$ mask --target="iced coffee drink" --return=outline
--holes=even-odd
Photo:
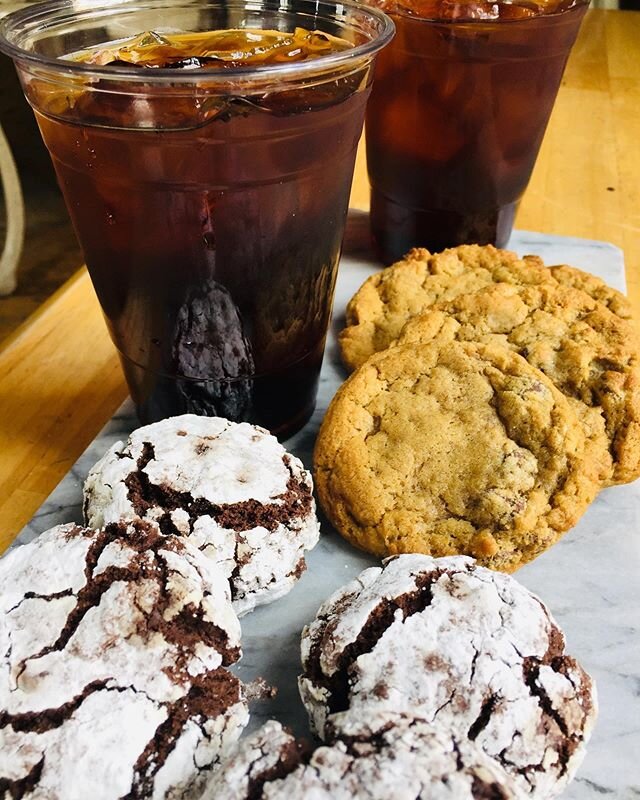
[[[152,31],[63,53],[54,76],[25,68],[22,80],[51,156],[134,401],[144,422],[186,412],[250,420],[284,436],[301,426],[312,413],[327,332],[356,149],[370,87],[373,52],[391,33],[383,15],[346,8],[327,5],[327,21],[319,4],[301,2],[300,13],[250,12],[243,6],[208,4],[199,21],[233,22],[234,26],[177,32]],[[133,19],[140,4],[131,5]]]
[[[474,242],[504,246],[509,238],[517,205],[527,185],[547,125],[568,56],[588,4],[583,0],[473,2],[468,0],[380,0],[396,24],[397,36],[377,61],[374,87],[366,117],[367,161],[371,187],[371,220],[373,237],[382,259],[391,263],[414,246],[424,246],[434,251],[459,244]]]

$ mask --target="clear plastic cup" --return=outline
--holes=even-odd
[[[356,151],[371,83],[374,57],[393,35],[393,24],[383,13],[347,2],[242,0],[141,0],[95,4],[55,0],[6,17],[0,25],[0,48],[13,57],[52,160],[133,399],[143,423],[188,411],[262,424],[283,438],[301,426],[313,411],[331,308]],[[97,66],[67,59],[69,55],[154,29],[159,33],[249,28],[292,32],[297,26],[347,39],[354,47],[309,60],[212,70]]]
[[[589,0],[525,0],[489,2],[481,0],[380,0],[396,24],[397,36],[377,61],[374,87],[366,115],[367,164],[371,188],[371,222],[373,239],[382,260],[389,264],[417,245],[435,251],[465,243],[505,245],[510,235],[518,203],[529,181],[569,55]]]

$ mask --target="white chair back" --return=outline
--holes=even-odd
[[[8,143],[5,135],[0,125],[0,174],[6,212],[6,231],[5,240],[0,261],[0,296],[11,294],[15,290],[17,283],[17,270],[23,248],[25,227],[25,211],[23,195],[17,169]]]
[[[25,226],[25,208],[23,195],[19,177],[14,159],[7,139],[0,124],[0,176],[6,213],[6,230],[5,239],[0,258],[0,296],[11,294],[15,290],[17,283],[17,270],[23,249]],[[29,4],[26,0],[0,0],[0,17]]]

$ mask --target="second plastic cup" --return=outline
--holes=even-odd
[[[272,4],[265,0],[182,0],[138,0],[89,6],[57,0],[8,16],[0,27],[0,46],[13,58],[49,150],[105,316],[142,422],[186,412],[248,420],[285,436],[301,426],[313,411],[334,289],[356,151],[371,82],[373,57],[393,34],[393,24],[382,13],[347,3],[301,0]],[[139,34],[153,26],[163,31],[207,31],[223,29],[295,31],[297,27],[341,37],[354,46],[313,59],[211,70],[96,66],[67,59],[67,55]]]
[[[580,0],[574,7],[560,6],[551,14],[552,3],[543,5],[439,0],[405,0],[389,11],[397,27],[396,37],[378,59],[374,86],[366,117],[367,162],[371,188],[371,221],[373,238],[382,259],[389,264],[417,245],[434,251],[464,243],[505,245],[510,235],[517,205],[527,186],[557,93],[568,56],[588,4]]]

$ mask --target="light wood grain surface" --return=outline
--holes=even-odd
[[[625,250],[628,290],[636,309],[640,309],[640,12],[589,11],[574,49],[531,182],[516,221],[517,228],[611,241]],[[0,551],[7,546],[46,498],[125,397],[126,389],[87,275],[84,269],[67,283],[1,347],[0,354]],[[352,206],[363,210],[369,206],[364,151],[360,147],[352,195]]]

